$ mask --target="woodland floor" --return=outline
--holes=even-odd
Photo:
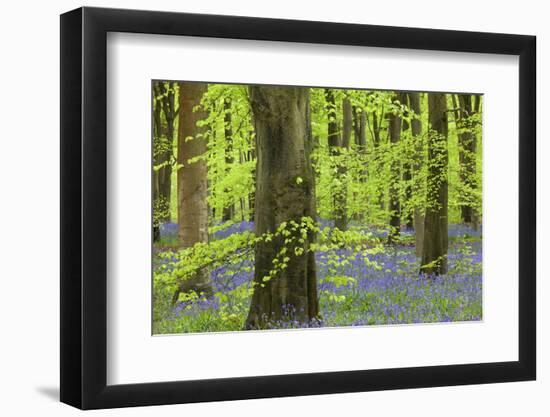
[[[381,252],[371,255],[367,263],[361,255],[344,250],[316,253],[319,297],[322,322],[316,325],[324,327],[378,325],[469,321],[478,321],[482,319],[482,249],[480,232],[461,225],[449,225],[449,236],[448,273],[440,277],[419,276],[419,263],[415,255],[414,232],[402,231],[402,243],[394,246],[385,246]],[[222,266],[210,271],[216,295],[212,298],[178,302],[174,307],[171,302],[172,293],[154,288],[153,334],[163,334],[198,332],[216,332],[242,330],[249,309],[251,281],[254,275],[252,259],[245,259],[239,265]],[[177,225],[169,223],[162,226],[160,243],[155,246],[155,253],[171,250],[177,239]],[[240,222],[216,234],[213,238],[224,238],[230,234],[254,229],[251,222]],[[296,328],[305,326],[292,320],[276,327]],[[381,240],[384,232],[380,231]]]

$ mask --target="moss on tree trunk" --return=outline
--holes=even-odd
[[[255,233],[259,236],[275,232],[281,223],[293,221],[300,223],[303,217],[315,218],[315,179],[310,159],[311,136],[309,116],[309,90],[304,88],[291,88],[252,86],[249,91],[256,136],[256,152]],[[296,320],[304,324],[318,318],[319,313],[314,252],[306,250],[315,239],[314,231],[309,230],[303,242],[295,239],[289,244],[284,240],[296,236],[278,237],[257,244],[255,250],[255,265],[254,288],[251,304],[245,327],[249,329],[269,328],[282,321]],[[263,280],[274,267],[273,260],[285,245],[289,258],[286,268],[267,281]]]
[[[439,93],[430,93],[428,97],[430,131],[428,137],[428,170],[425,224],[423,250],[421,266],[421,273],[440,275],[447,273],[448,225],[448,151],[447,147],[448,131],[448,119],[446,99],[446,95]]]

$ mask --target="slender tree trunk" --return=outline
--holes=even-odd
[[[300,223],[303,216],[315,219],[315,179],[310,158],[312,142],[309,115],[309,90],[305,88],[250,86],[249,90],[256,137],[256,181],[255,232],[257,236],[275,232],[281,223],[294,221]],[[278,322],[294,320],[305,324],[319,318],[315,260],[314,253],[308,250],[315,237],[314,232],[309,231],[302,244],[297,236],[279,237],[257,243],[255,255],[254,293],[245,326],[248,330],[278,326]],[[263,280],[274,267],[273,260],[283,247],[287,247],[288,260],[286,269],[281,270],[268,281]],[[290,239],[291,243],[285,243],[285,239]]]
[[[197,243],[203,243],[208,242],[208,215],[207,192],[207,165],[205,159],[190,163],[190,159],[203,155],[207,149],[205,134],[208,128],[196,126],[198,122],[207,118],[206,112],[199,107],[198,111],[193,111],[195,107],[199,106],[202,98],[207,90],[207,84],[201,83],[188,83],[180,82],[179,106],[180,116],[178,142],[178,163],[182,165],[178,172],[178,197],[179,241],[182,248],[192,247]],[[180,292],[194,291],[209,296],[213,293],[208,270],[204,269],[197,272],[195,276],[181,283],[180,288],[173,297],[176,302]]]
[[[165,136],[166,143],[164,151],[160,154],[159,163],[164,163],[164,166],[158,170],[158,178],[159,196],[162,197],[168,207],[171,199],[171,190],[172,186],[171,182],[172,170],[172,156],[173,154],[172,147],[174,139],[174,129],[175,119],[177,116],[175,108],[175,93],[176,83],[158,82],[157,84],[161,98],[160,102],[165,121],[165,127],[161,131],[161,136]],[[162,219],[164,221],[170,221],[170,211],[166,210]]]
[[[153,140],[154,142],[153,147],[154,151],[153,156],[153,166],[159,165],[159,152],[155,149],[160,146],[160,144],[162,133],[162,123],[161,119],[162,115],[162,108],[159,98],[160,94],[158,86],[155,82],[153,85],[153,93],[155,97],[153,112]],[[159,188],[159,174],[157,170],[153,170],[152,186],[153,190],[153,211],[159,207],[159,197],[160,193]],[[153,212],[153,242],[158,242],[160,239],[160,214]]]
[[[325,96],[327,104],[328,121],[327,128],[328,143],[330,156],[334,164],[334,168],[337,173],[337,181],[335,181],[333,188],[333,212],[334,226],[342,230],[346,230],[347,226],[346,200],[346,190],[344,182],[342,181],[344,173],[342,163],[342,139],[336,115],[336,103],[333,91],[330,89],[325,89]]]
[[[474,112],[479,114],[481,110],[481,96],[480,94],[476,94],[474,100]]]
[[[378,113],[375,109],[372,116],[373,120],[373,139],[374,149],[376,157],[376,165],[375,169],[379,172],[381,172],[383,167],[379,152],[379,147],[381,143],[381,133],[383,121],[386,116],[383,107],[379,118]],[[382,182],[379,182],[378,189],[378,195],[379,205],[381,210],[385,210],[385,191]]]
[[[419,93],[408,93],[410,106],[411,110],[415,113],[416,117],[411,120],[411,132],[415,150],[415,156],[413,166],[414,185],[413,189],[415,194],[424,194],[425,191],[423,186],[419,177],[422,164],[424,148],[423,146],[421,132],[422,134],[422,123],[420,119],[421,114],[420,95]],[[413,218],[415,234],[415,245],[417,258],[422,256],[422,248],[424,236],[424,218],[422,210],[416,202],[414,208],[414,213]],[[417,201],[418,197],[414,200]]]
[[[359,152],[362,153],[366,152],[367,143],[366,140],[366,112],[354,106],[353,111],[353,121],[354,135],[355,143]]]
[[[335,227],[343,231],[347,230],[348,225],[347,210],[348,201],[347,196],[348,192],[347,175],[347,168],[345,160],[340,160],[338,167],[337,173],[340,184],[337,191],[339,193],[337,196],[338,210],[337,208],[338,215],[335,219]],[[350,101],[347,97],[343,99],[342,106],[342,112],[343,116],[342,123],[342,138],[340,151],[341,151],[340,158],[347,158],[349,148],[351,139],[352,129],[352,110]]]
[[[248,212],[249,221],[254,221],[255,217],[255,191],[254,191],[248,194],[248,202],[249,214]],[[248,161],[254,161],[256,157],[256,154],[254,149],[252,149],[247,152],[247,155]],[[256,181],[255,168],[252,172],[252,175],[253,181]]]
[[[245,220],[245,202],[244,198],[241,197],[240,200],[241,219],[242,222],[246,221]]]
[[[412,185],[413,171],[412,160],[414,159],[411,153],[408,145],[403,156],[404,160],[402,170],[404,186],[403,201],[401,209],[403,210],[403,205],[407,208],[406,212],[402,215],[405,221],[405,226],[407,230],[414,230],[414,214],[411,208],[411,202],[413,189]],[[409,111],[410,105],[407,93],[399,93],[399,100],[401,104],[407,106],[407,117],[410,117]],[[409,121],[403,118],[402,127],[402,134],[406,133],[411,127]],[[410,138],[405,135],[406,139],[410,144]]]
[[[342,144],[342,148],[347,149],[349,148],[351,140],[353,126],[352,113],[352,108],[351,103],[348,97],[344,97],[342,104],[343,120]]]
[[[477,171],[477,162],[476,160],[478,148],[478,138],[476,133],[473,129],[475,125],[472,125],[472,132],[473,136],[472,141],[472,160],[471,164],[472,170],[472,178],[473,180],[472,185],[473,189],[477,189],[476,175]],[[474,105],[473,114],[475,115],[481,113],[481,99],[483,98],[478,94],[474,96]],[[480,221],[480,212],[474,209],[472,215],[473,217],[472,222],[472,226],[474,230],[478,230]]]
[[[456,127],[457,125],[457,128],[459,124],[460,112],[459,105],[457,101],[457,95],[453,94],[451,94],[451,99],[453,108],[452,111],[454,118]]]
[[[467,94],[460,94],[458,97],[460,106],[459,117],[457,122],[459,145],[460,180],[464,188],[464,195],[467,201],[461,205],[461,216],[463,222],[472,225],[475,223],[475,210],[472,203],[473,203],[476,185],[476,153],[477,147],[476,138],[473,129],[472,117],[474,113],[472,102],[472,96]]]
[[[241,220],[243,223],[246,219],[245,215],[246,213],[245,203],[245,199],[242,195],[239,200],[240,208],[240,214]],[[240,164],[242,164],[247,161],[245,153],[241,150],[239,153],[239,160]],[[254,221],[253,215],[251,216],[249,212],[248,214],[248,218],[250,221]],[[250,198],[250,194],[249,197],[247,198]]]
[[[392,111],[389,116],[389,135],[392,151],[391,173],[389,191],[390,230],[388,236],[388,243],[391,244],[395,243],[400,234],[401,218],[401,207],[399,195],[400,168],[399,156],[396,154],[395,147],[399,142],[402,128],[402,118],[397,112]],[[404,94],[396,94],[393,99],[402,102]]]
[[[231,105],[231,99],[227,97],[224,101],[224,132],[226,145],[225,148],[225,160],[226,168],[225,170],[226,174],[229,173],[231,165],[234,163],[233,150],[233,135],[232,128]],[[233,219],[234,215],[234,204],[230,202],[223,210],[222,217],[222,221],[229,221]],[[226,195],[229,191],[225,190]]]
[[[430,131],[428,137],[428,171],[425,225],[421,273],[440,275],[447,273],[448,227],[448,154],[447,146],[448,134],[448,120],[446,95],[439,93],[428,93]]]
[[[380,131],[381,133],[381,122],[383,115],[380,117],[380,121],[379,121],[376,109],[373,113],[373,138],[374,146],[377,148],[381,141]]]
[[[366,137],[367,125],[366,112],[363,110],[356,107],[353,110],[353,121],[355,144],[357,148],[357,153],[359,154],[362,165],[364,165],[364,169],[359,171],[358,180],[361,183],[366,183],[368,175],[367,162],[366,153],[367,155],[367,142]],[[356,220],[361,221],[364,219],[365,209],[356,213],[354,217]],[[360,194],[356,192],[354,196],[355,201]],[[364,204],[366,207],[366,200]]]

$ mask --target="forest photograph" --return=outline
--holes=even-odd
[[[249,85],[161,80],[151,82],[152,148],[152,334],[169,334],[457,322],[478,322],[482,320],[482,144],[483,94],[455,92],[393,91],[362,88],[353,89],[293,86]]]

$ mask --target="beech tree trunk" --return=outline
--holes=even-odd
[[[158,163],[166,164],[158,170],[158,183],[159,197],[163,198],[169,207],[171,196],[171,191],[172,183],[171,179],[172,173],[172,146],[174,139],[175,120],[177,116],[175,106],[175,93],[176,83],[158,82],[158,91],[161,97],[160,102],[164,116],[165,124],[161,123],[161,128],[160,135],[165,137],[167,142],[165,151],[159,157]],[[161,220],[166,221],[170,221],[170,212],[168,209]]]
[[[337,119],[336,110],[336,103],[333,91],[330,89],[325,89],[325,95],[327,106],[328,121],[327,128],[327,132],[329,152],[334,163],[338,177],[333,187],[333,213],[334,227],[338,228],[345,231],[347,227],[347,218],[346,207],[347,201],[345,184],[342,180],[343,169],[345,169],[340,161],[343,147],[343,140],[340,134],[340,130]]]
[[[356,107],[353,110],[353,122],[355,143],[357,146],[359,152],[362,153],[366,152],[367,143],[366,140],[366,112],[363,110]]]
[[[473,119],[474,109],[472,105],[472,96],[467,94],[458,94],[460,109],[458,113],[457,126],[460,130],[458,135],[459,145],[460,180],[466,190],[465,195],[467,202],[461,206],[461,216],[463,222],[472,225],[476,224],[475,217],[475,210],[473,205],[474,193],[476,186],[476,158],[477,144],[476,137],[473,130]]]
[[[358,181],[362,183],[366,183],[368,177],[367,160],[366,156],[367,152],[367,142],[366,138],[367,124],[366,113],[363,109],[356,107],[352,107],[353,119],[353,126],[355,143],[357,152],[360,156],[361,163],[364,164],[364,168],[359,172]],[[366,209],[364,209],[354,214],[354,219],[358,221],[363,221]],[[354,192],[354,199],[357,199],[358,192]],[[365,203],[364,201],[366,208],[366,200]]]
[[[425,192],[418,177],[422,164],[424,147],[423,146],[421,132],[422,134],[422,123],[420,119],[421,113],[420,94],[415,92],[413,93],[408,93],[410,108],[417,116],[411,120],[411,132],[413,140],[415,144],[415,156],[413,166],[413,173],[414,181],[413,192],[415,195]],[[422,248],[424,236],[424,217],[422,209],[416,203],[414,207],[413,221],[415,233],[415,241],[416,257],[422,257]]]
[[[478,145],[482,138],[478,138],[476,133],[477,132],[473,131],[473,144],[472,148],[474,153],[472,161],[472,170],[473,178],[475,178],[477,171],[477,163],[475,154],[477,153]],[[482,96],[478,94],[474,96],[474,104],[473,115],[479,114],[481,112],[482,102]],[[478,230],[481,219],[480,220],[481,213],[477,210],[474,209],[473,212],[472,226],[474,230]],[[477,190],[477,184],[474,179],[473,188]],[[477,123],[481,123],[479,120]]]
[[[154,100],[153,117],[153,139],[155,143],[160,143],[162,134],[162,107],[159,100]],[[159,195],[159,176],[158,171],[154,170],[153,173],[153,197],[156,201]],[[160,158],[158,152],[154,152],[153,157],[153,165],[157,165],[160,164]],[[153,93],[156,98],[160,95],[158,83],[153,83]]]
[[[249,214],[248,212],[249,221],[254,221],[255,215],[255,193],[254,191],[248,195],[248,202]],[[247,159],[248,161],[252,161],[256,158],[255,154],[255,150],[252,149],[247,152]],[[253,182],[255,182],[256,181],[255,170],[253,170],[252,174]]]
[[[407,209],[403,216],[405,222],[405,226],[407,230],[414,230],[414,215],[413,210],[410,209],[413,189],[412,185],[413,171],[412,161],[414,157],[408,153],[404,156],[403,154],[404,160],[402,168],[402,173],[404,184],[404,188],[402,210],[404,204]],[[407,117],[410,117],[409,111],[410,107],[409,99],[407,93],[400,93],[398,96],[401,104],[406,106],[406,113]],[[402,133],[408,132],[411,127],[409,120],[403,119],[402,124]]]
[[[446,94],[438,93],[428,93],[430,131],[428,137],[428,169],[425,226],[422,259],[420,272],[431,275],[441,275],[447,273],[448,227],[448,152],[447,146],[448,136],[448,120]]]
[[[337,189],[337,204],[338,202],[337,211],[338,215],[335,219],[335,227],[343,231],[347,230],[348,226],[347,208],[348,202],[347,195],[348,191],[347,176],[347,169],[345,161],[340,161],[337,172],[338,178],[340,185]],[[346,158],[350,146],[353,124],[352,117],[352,108],[349,98],[343,98],[342,107],[342,138],[340,151],[341,153],[341,158]]]
[[[381,132],[384,119],[386,116],[383,105],[382,107],[379,118],[377,110],[374,110],[372,116],[373,121],[372,126],[372,130],[374,149],[376,156],[376,164],[375,169],[381,172],[382,168],[379,151],[378,147],[380,146],[382,140],[381,136]],[[385,198],[385,191],[381,181],[378,186],[378,197],[379,205],[381,210],[385,210],[386,205]]]
[[[373,112],[373,138],[374,146],[377,148],[381,141],[381,136],[380,134],[382,126],[382,121],[384,116],[383,112],[379,120],[377,112],[375,109]]]
[[[347,149],[349,148],[351,139],[353,126],[352,113],[352,108],[350,100],[347,97],[343,99],[342,105],[343,119],[342,144],[342,148]]]
[[[162,113],[162,107],[158,99],[154,100],[153,115],[153,143],[154,141],[153,150],[154,148],[153,157],[153,164],[154,166],[158,165],[160,160],[158,152],[155,149],[161,141],[162,131],[162,123],[161,119]],[[153,170],[152,186],[153,190],[153,210],[159,206],[158,202],[160,193],[159,188],[159,174],[157,170]],[[161,239],[160,230],[160,216],[154,212],[153,217],[153,242],[157,242]],[[153,93],[156,98],[160,96],[158,85],[158,83],[153,83]]]
[[[190,159],[203,155],[207,149],[205,134],[207,130],[206,126],[200,127],[196,123],[207,118],[206,112],[199,107],[197,111],[193,111],[195,107],[199,106],[202,98],[207,89],[207,84],[202,83],[182,82],[180,86],[179,101],[179,110],[180,114],[178,142],[178,163],[182,165],[178,172],[178,220],[179,228],[178,235],[181,248],[188,248],[198,243],[208,242],[208,215],[207,192],[207,166],[206,161],[202,160],[190,163]],[[195,276],[182,282],[174,297],[175,302],[180,292],[194,291],[209,296],[213,293],[208,270],[204,269],[199,271]]]
[[[225,155],[226,173],[230,172],[230,166],[234,163],[233,150],[233,139],[231,109],[231,99],[227,97],[224,101],[224,133],[226,144],[225,151]],[[222,221],[229,221],[233,219],[234,215],[234,204],[230,202],[223,210],[222,217]],[[229,190],[225,190],[226,194]]]
[[[255,232],[257,236],[275,232],[281,223],[293,221],[300,223],[303,216],[316,220],[315,203],[315,178],[310,159],[312,143],[309,113],[309,90],[305,88],[253,86],[249,89],[256,139],[256,173]],[[255,249],[254,291],[248,316],[245,325],[246,329],[259,329],[277,327],[279,322],[294,321],[308,323],[319,318],[319,311],[314,253],[308,250],[315,237],[315,233],[309,230],[302,244],[294,235],[286,237],[291,239],[291,243],[285,243],[284,237],[275,237],[269,241],[259,242]],[[274,267],[273,260],[283,247],[287,247],[288,260],[287,267],[266,282],[264,279]]]
[[[401,208],[399,194],[398,184],[400,180],[400,163],[397,155],[395,155],[395,150],[392,150],[391,174],[389,190],[389,204],[390,220],[389,222],[390,228],[388,236],[388,243],[393,244],[400,235],[401,217]],[[400,115],[393,110],[389,115],[389,138],[393,149],[398,142],[399,144],[402,127],[402,119]],[[402,102],[403,98],[403,94],[396,94],[393,99]]]

